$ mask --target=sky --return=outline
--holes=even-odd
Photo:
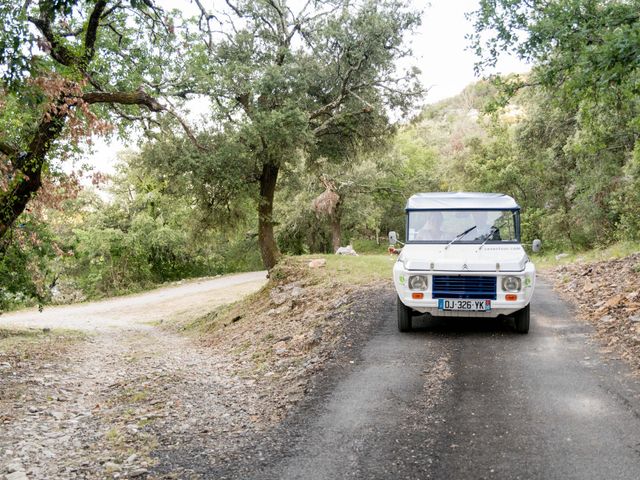
[[[478,9],[479,0],[431,0],[431,7],[424,10],[422,27],[414,40],[414,52],[418,65],[421,69],[423,85],[430,88],[425,103],[433,103],[460,93],[467,85],[479,79],[473,75],[476,58],[473,52],[466,50],[468,43],[465,36],[473,31],[471,22],[466,19],[464,14]],[[495,69],[486,73],[521,73],[529,70],[529,66],[514,57],[502,56]],[[414,0],[416,6],[423,5],[428,2]]]
[[[422,84],[430,89],[424,103],[434,103],[460,93],[464,87],[478,79],[474,74],[474,64],[476,60],[474,54],[466,49],[468,42],[464,36],[472,32],[472,24],[465,18],[464,13],[477,9],[479,0],[432,0],[428,2],[420,0],[413,0],[416,9],[424,11],[422,24],[416,34],[411,38],[414,54],[414,64],[422,70]],[[94,139],[94,153],[86,157],[85,162],[105,173],[112,173],[118,153],[126,147],[118,140],[107,142],[101,139]],[[526,72],[530,67],[513,57],[504,56],[499,61],[496,69],[486,73],[501,73]],[[160,2],[175,7],[177,2],[164,0]]]

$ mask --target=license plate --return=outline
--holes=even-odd
[[[491,311],[491,300],[478,300],[456,299],[442,299],[438,299],[438,309],[443,310],[466,311]]]

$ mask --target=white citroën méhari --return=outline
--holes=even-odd
[[[410,197],[406,206],[406,241],[393,268],[393,277],[398,296],[398,327],[400,331],[410,331],[414,312],[436,316],[495,317],[505,315],[514,317],[516,332],[528,333],[530,320],[530,303],[535,284],[535,268],[520,242],[520,208],[511,196],[495,193],[448,192],[444,193],[420,193]],[[390,243],[394,244],[398,241],[396,232],[389,232]],[[532,246],[534,252],[540,250],[540,240],[535,240]]]

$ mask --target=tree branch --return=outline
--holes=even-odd
[[[0,140],[0,153],[1,153],[7,156],[13,156],[17,155],[19,151],[18,148],[6,142]]]
[[[95,54],[95,44],[97,37],[97,30],[99,26],[99,23],[107,4],[107,0],[98,0],[95,5],[93,10],[88,20],[87,29],[85,36],[85,52],[84,57],[85,67],[92,60]]]
[[[208,36],[208,41],[205,42],[210,53],[212,52],[213,48],[213,34],[210,23],[210,19],[215,19],[214,15],[207,12],[206,9],[200,0],[194,0],[201,13],[199,20],[199,27],[202,31],[202,24],[203,18],[206,23],[207,32]]]
[[[28,21],[38,28],[47,41],[51,46],[51,55],[53,59],[66,66],[71,67],[76,66],[77,62],[77,57],[63,44],[57,39],[52,30],[49,21],[42,18],[38,18],[29,16]]]
[[[140,90],[131,92],[90,92],[86,93],[82,96],[82,100],[89,104],[102,103],[132,105],[138,105],[147,107],[150,111],[157,112],[165,111],[166,107],[161,104],[154,98],[145,92]]]

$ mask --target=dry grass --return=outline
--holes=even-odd
[[[73,344],[85,339],[86,335],[79,331],[58,329],[51,330],[45,329],[0,328],[0,361],[6,361],[10,359],[14,361],[38,358],[44,360],[56,358],[65,350]]]
[[[588,251],[580,252],[566,252],[567,255],[560,258],[555,257],[563,252],[543,252],[539,254],[530,255],[538,270],[548,270],[559,266],[580,263],[586,263],[619,259],[640,252],[640,242],[633,242],[627,241],[625,242],[619,242],[609,246],[601,248],[596,248]]]

